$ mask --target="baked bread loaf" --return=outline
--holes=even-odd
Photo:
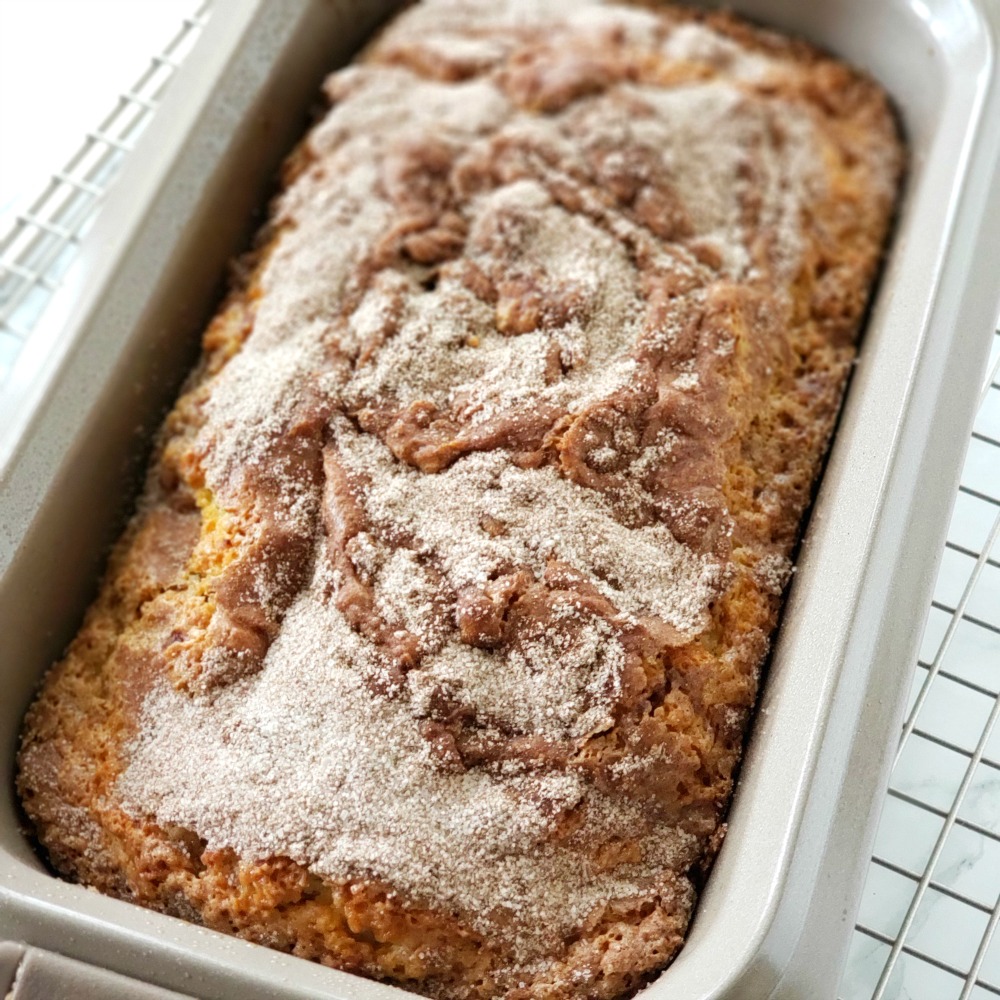
[[[164,425],[137,512],[113,554],[102,590],[65,657],[48,675],[25,723],[17,784],[33,831],[55,871],[99,890],[288,952],[440,997],[617,997],[648,982],[680,949],[699,885],[722,839],[726,807],[803,515],[834,424],[893,209],[903,156],[889,105],[875,83],[820,52],[722,14],[566,0],[429,0],[402,13],[358,62],[327,80],[331,109],[292,155],[269,224],[204,338],[204,357]]]

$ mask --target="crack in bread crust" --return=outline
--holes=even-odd
[[[733,18],[653,4],[430,0],[404,12],[355,64],[326,81],[332,108],[290,157],[268,227],[205,335],[203,359],[165,423],[136,515],[112,555],[103,588],[64,659],[51,670],[25,722],[17,785],[34,832],[58,873],[125,899],[314,960],[442,997],[618,997],[638,988],[677,955],[702,881],[725,834],[724,816],[797,537],[835,420],[892,213],[904,158],[886,98],[873,82],[818,51]]]

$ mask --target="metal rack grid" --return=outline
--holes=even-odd
[[[207,21],[212,0],[205,0],[193,16],[184,19],[179,30],[131,89],[119,95],[116,105],[97,128],[86,134],[83,144],[62,170],[52,176],[44,190],[23,213],[16,215],[8,232],[0,236],[0,386],[1,390],[20,350],[76,254],[79,243],[92,223],[105,195],[137,139],[152,118],[177,67],[192,48]]]
[[[1000,996],[1000,770],[1000,488],[1000,333],[997,329],[989,369],[926,630],[859,917],[839,994],[842,1000],[978,1000]],[[205,0],[132,88],[120,96],[114,110],[86,138],[82,147],[0,240],[0,392],[16,357],[66,271],[129,151],[155,112],[174,73],[199,36],[211,12],[212,0]]]
[[[1000,787],[1000,423],[1000,330],[996,332],[975,424],[914,678],[910,699],[841,992],[843,1000],[980,1000],[1000,996]]]

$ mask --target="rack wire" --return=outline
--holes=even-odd
[[[986,1000],[1000,996],[1000,680],[1000,332],[996,330],[989,367],[913,683],[905,721],[845,973],[839,991],[840,1000]],[[16,357],[59,284],[134,143],[154,115],[174,73],[196,41],[211,12],[212,0],[205,0],[131,89],[119,96],[116,106],[0,240],[0,392]]]

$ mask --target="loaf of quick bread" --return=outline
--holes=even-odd
[[[269,223],[204,337],[204,356],[163,426],[136,514],[113,553],[102,589],[64,659],[49,672],[25,722],[17,783],[32,833],[56,872],[104,892],[307,958],[442,998],[613,998],[638,988],[675,957],[724,830],[725,811],[802,521],[834,424],[891,218],[904,156],[884,93],[870,79],[812,48],[721,14],[571,0],[429,0],[405,10],[356,63],[326,81],[330,109],[290,157]]]

